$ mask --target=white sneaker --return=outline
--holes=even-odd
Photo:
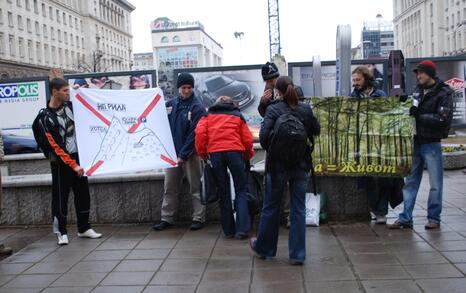
[[[376,216],[376,224],[385,224],[387,223],[387,219],[386,216]]]
[[[101,238],[103,234],[97,233],[92,229],[89,229],[83,233],[77,233],[78,237],[83,238],[87,238],[94,239]]]
[[[375,221],[377,217],[371,210],[370,214],[371,220],[374,221]]]
[[[68,245],[69,243],[69,242],[68,238],[66,234],[63,234],[63,235],[59,233],[57,233],[58,245],[62,246],[64,245]]]

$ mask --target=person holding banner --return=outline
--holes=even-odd
[[[164,193],[161,215],[161,222],[153,226],[153,230],[162,231],[174,225],[174,218],[178,205],[179,190],[185,176],[189,182],[193,208],[191,230],[198,230],[203,228],[205,219],[205,206],[201,204],[200,193],[201,185],[200,181],[202,174],[202,163],[194,148],[195,140],[195,130],[199,120],[206,114],[205,108],[199,99],[195,95],[193,91],[194,85],[194,77],[188,73],[181,73],[178,77],[177,82],[177,86],[179,90],[179,96],[171,100],[166,103],[167,111],[171,130],[176,151],[178,155],[178,163],[177,167],[167,169],[165,172]]]
[[[441,139],[448,137],[453,117],[453,101],[452,97],[453,91],[450,86],[439,79],[436,74],[436,64],[429,60],[426,60],[419,63],[414,70],[417,78],[418,84],[413,94],[413,105],[410,109],[410,114],[415,120],[415,128],[414,143],[412,167],[410,175],[406,178],[406,183],[403,190],[404,208],[397,221],[387,226],[390,229],[413,228],[413,211],[423,174],[424,166],[426,166],[429,176],[430,188],[428,200],[426,230],[439,229],[440,227],[442,206],[443,190],[443,159],[442,154]]]
[[[308,175],[312,166],[311,155],[311,147],[308,142],[313,140],[313,136],[320,134],[320,125],[313,115],[312,109],[306,104],[300,102],[293,83],[289,77],[284,76],[277,79],[276,88],[281,98],[267,108],[266,113],[260,132],[260,142],[262,147],[267,150],[266,175],[266,188],[263,206],[256,239],[251,237],[250,246],[255,255],[260,258],[272,257],[276,256],[279,230],[280,212],[280,204],[286,184],[289,183],[290,189],[290,207],[289,257],[291,265],[302,265],[305,260],[306,254],[305,242],[306,236],[305,213],[305,196],[308,183]],[[291,139],[282,139],[286,137]]]
[[[70,89],[67,81],[60,78],[54,78],[49,82],[49,87],[51,98],[46,109],[40,112],[37,120],[41,131],[40,135],[45,136],[45,146],[38,141],[39,145],[44,151],[48,150],[48,157],[51,163],[52,179],[52,204],[53,230],[58,239],[58,245],[67,245],[69,241],[67,234],[67,227],[68,199],[71,188],[73,190],[77,219],[78,233],[78,237],[95,239],[102,237],[102,234],[94,232],[89,222],[90,200],[88,181],[87,177],[84,177],[84,170],[79,164],[79,160],[76,139],[74,120],[72,106],[69,101],[70,97]]]
[[[390,193],[400,192],[403,185],[403,178],[387,178],[371,176],[357,178],[359,185],[366,190],[369,205],[371,212],[371,218],[376,221],[377,224],[386,224],[388,211]],[[350,97],[359,98],[374,98],[387,97],[387,93],[375,87],[375,79],[368,66],[358,66],[352,73],[352,81],[354,89]]]
[[[201,158],[210,162],[213,169],[221,198],[220,200],[221,210],[221,222],[224,233],[227,238],[232,238],[243,239],[247,238],[250,228],[250,221],[248,205],[248,183],[246,171],[246,161],[250,160],[254,154],[253,145],[253,138],[248,126],[238,107],[234,103],[231,97],[222,96],[217,99],[216,103],[209,108],[208,115],[202,118],[197,125],[195,142],[196,150]],[[229,177],[227,167],[230,171],[234,181],[235,197],[236,224],[232,206]]]

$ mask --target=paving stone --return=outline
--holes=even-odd
[[[160,269],[160,271],[173,272],[203,272],[206,266],[207,262],[207,260],[199,259],[166,259]]]
[[[202,274],[201,272],[165,272],[159,271],[154,277],[150,283],[152,285],[195,285],[199,283],[201,278]]]
[[[404,267],[410,275],[415,279],[441,278],[448,278],[463,277],[463,274],[459,271],[453,266],[449,264],[435,264],[431,265],[409,265]]]
[[[136,249],[131,251],[126,258],[127,259],[163,259],[167,257],[170,252],[170,249],[165,248],[161,248],[157,249]]]
[[[379,281],[363,281],[362,283],[367,293],[391,293],[395,292],[412,293],[420,293],[422,292],[416,284],[411,280],[392,280],[388,281],[384,280],[383,281],[377,280]]]
[[[138,293],[143,292],[144,288],[144,286],[100,286],[95,288],[92,292],[93,293]]]
[[[142,292],[145,293],[194,293],[196,289],[196,286],[149,286]],[[108,292],[111,293],[113,292]]]
[[[454,279],[450,278],[448,279],[432,279],[418,280],[417,282],[425,293],[438,293],[442,292],[449,293],[464,293],[466,286],[466,279],[464,278],[459,279],[459,278]]]
[[[338,281],[316,282],[308,282],[306,281],[305,285],[307,292],[318,293],[341,293],[343,287],[345,293],[358,293],[363,292],[356,281]],[[283,292],[288,292],[287,290]]]
[[[113,286],[136,285],[147,285],[151,279],[155,272],[112,272],[103,280],[101,284],[105,286],[109,286],[109,285]]]
[[[53,282],[61,276],[58,274],[48,274],[46,275],[20,275],[15,278],[2,287],[7,288],[38,288],[42,289],[48,286]]]
[[[74,265],[70,272],[88,272],[93,273],[91,272],[100,273],[106,273],[112,271],[116,266],[119,262],[120,261],[84,261],[78,263]]]
[[[97,286],[103,279],[106,275],[106,273],[86,272],[71,272],[63,275],[53,283],[52,287],[62,287],[83,286]]]
[[[158,270],[162,263],[162,260],[123,260],[114,270],[114,271],[119,272],[154,272]]]

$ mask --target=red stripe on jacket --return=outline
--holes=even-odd
[[[253,145],[253,137],[246,122],[240,117],[235,115],[210,113],[199,121],[195,131],[195,145],[197,152],[202,159],[206,158],[208,154],[227,151],[240,151],[244,153],[244,157],[246,160],[250,160],[254,154]]]

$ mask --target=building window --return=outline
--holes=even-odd
[[[46,6],[44,3],[41,5],[42,9],[42,13],[43,17],[44,17],[48,16],[46,14]]]
[[[31,0],[25,0],[25,5],[27,10],[31,10],[30,1]]]
[[[16,1],[17,7],[22,7],[22,0],[18,0]]]
[[[8,12],[8,21],[9,27],[14,27],[13,16],[12,12]]]
[[[62,16],[63,22],[66,26],[67,23],[66,18],[66,14],[63,12]]]
[[[74,46],[74,39],[73,34],[70,34],[70,45],[73,46]]]
[[[60,14],[58,9],[56,9],[56,20],[59,24],[60,22]]]
[[[84,38],[81,38],[81,46],[83,50],[85,48],[84,43]]]
[[[67,32],[64,32],[64,40],[65,44],[68,44],[68,36]]]
[[[33,48],[32,41],[30,40],[28,40],[28,56],[31,63],[33,60]]]
[[[78,20],[79,19],[75,18],[75,27],[78,31]]]
[[[36,35],[40,35],[39,23],[36,21],[35,23],[35,27]]]
[[[53,27],[50,28],[51,39],[54,40],[55,40],[55,32]]]
[[[169,42],[169,38],[165,36],[161,38],[161,43],[168,43]]]
[[[23,38],[19,38],[18,46],[19,50],[20,57],[23,58],[25,57],[25,53],[24,40]]]
[[[62,37],[61,30],[59,29],[57,30],[58,36],[59,43],[60,42],[62,42]]]
[[[3,24],[3,11],[0,7],[0,24]]]
[[[14,57],[16,52],[15,52],[16,50],[14,41],[14,37],[13,35],[9,35],[9,46],[10,56]]]
[[[27,29],[29,33],[32,33],[32,24],[30,19],[27,19]]]
[[[38,1],[36,0],[34,0],[34,12],[37,14],[39,14]]]
[[[19,30],[23,30],[23,23],[22,16],[20,15],[18,15],[18,26]]]
[[[76,36],[76,43],[78,48],[80,48],[79,38],[80,37]]]
[[[53,9],[50,5],[49,10],[49,16],[50,20],[53,20]]]
[[[52,46],[51,52],[52,60],[53,65],[56,65],[57,64],[56,59],[57,61],[56,48],[55,46]]]
[[[42,48],[40,43],[38,41],[36,44],[36,49],[37,59],[38,63],[41,63],[42,61]]]
[[[177,35],[175,36],[174,36],[172,41],[175,42],[180,42],[181,41],[179,36]]]
[[[47,27],[44,23],[43,28],[43,34],[44,38],[48,38],[48,32]]]
[[[50,54],[49,49],[47,44],[44,44],[44,60],[46,64],[49,64],[50,60]]]

